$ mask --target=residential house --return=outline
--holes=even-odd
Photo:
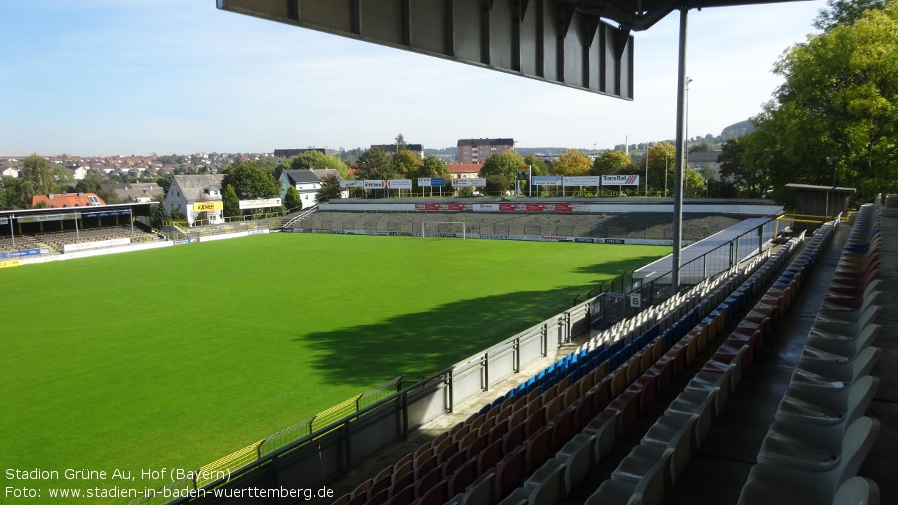
[[[494,139],[482,138],[480,139],[459,139],[457,143],[457,159],[459,163],[483,163],[491,156],[498,153],[514,149],[514,140],[510,138],[500,138]]]
[[[78,166],[75,168],[70,168],[71,173],[72,171],[73,180],[79,181],[83,180],[86,176],[88,172],[87,168],[83,166]]]
[[[454,164],[447,164],[453,179],[457,179],[476,178],[480,177],[479,173],[483,166],[482,164],[460,163]]]
[[[21,175],[20,174],[19,170],[16,169],[11,167],[6,168],[0,172],[0,176],[5,177],[17,178]]]
[[[687,165],[697,172],[701,173],[704,168],[710,169],[713,174],[714,179],[720,180],[720,166],[717,160],[723,151],[711,151],[709,152],[696,152],[687,154]]]
[[[288,188],[292,186],[298,191],[304,209],[318,204],[317,194],[321,187],[321,179],[328,175],[337,175],[339,178],[339,172],[334,169],[313,169],[309,170],[302,169],[298,170],[283,170],[279,180],[281,184],[281,199],[285,198]]]
[[[206,221],[210,224],[218,224],[223,223],[222,182],[224,175],[174,175],[171,180],[171,184],[162,204],[170,214],[175,207],[186,219],[189,226],[193,226],[197,221]]]
[[[30,204],[33,208],[45,203],[46,207],[54,208],[63,208],[107,205],[102,199],[94,193],[66,193],[62,194],[36,195],[31,198]]]
[[[100,184],[99,187],[104,192],[113,192],[121,202],[135,202],[144,203],[152,201],[159,197],[164,197],[164,189],[155,183],[121,183],[119,184]]]

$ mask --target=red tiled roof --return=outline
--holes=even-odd
[[[479,173],[483,166],[482,164],[468,164],[459,163],[455,164],[449,164],[447,165],[452,174],[467,173]]]
[[[54,194],[51,199],[48,195],[36,195],[32,197],[30,204],[33,207],[43,202],[49,207],[56,208],[87,206],[95,205],[90,202],[88,198],[91,196],[96,197],[100,205],[107,205],[104,201],[94,193],[67,193],[65,194]]]

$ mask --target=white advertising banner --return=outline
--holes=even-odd
[[[387,189],[390,181],[382,180],[364,180],[364,187],[367,191],[367,189]]]
[[[562,186],[562,176],[532,176],[531,181],[532,185],[541,186]]]
[[[600,176],[573,176],[569,177],[563,177],[563,185],[568,187],[591,186],[599,186],[600,180]]]
[[[486,178],[459,178],[452,181],[454,187],[486,187]]]
[[[340,181],[340,188],[365,188],[365,181],[361,180],[351,180],[349,181]]]
[[[248,209],[252,209],[274,207],[279,207],[282,205],[281,198],[271,198],[267,199],[239,200],[239,207],[241,210]]]
[[[389,189],[412,189],[412,179],[399,179],[397,180],[391,180],[387,181]]]

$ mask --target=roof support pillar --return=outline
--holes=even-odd
[[[674,182],[673,243],[671,283],[672,294],[678,292],[681,257],[682,235],[683,187],[685,152],[685,129],[686,125],[685,108],[687,15],[688,11],[687,7],[680,7],[680,16],[677,96],[676,155]]]

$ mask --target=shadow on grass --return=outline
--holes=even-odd
[[[443,369],[570,308],[574,296],[584,290],[584,286],[567,286],[549,290],[525,291],[469,299],[447,304],[431,311],[399,315],[390,318],[381,323],[308,334],[296,339],[305,342],[321,356],[313,365],[318,373],[329,381],[366,388],[405,373],[407,380],[415,380]],[[645,263],[645,258],[630,259],[623,261],[606,262],[589,268],[591,272],[611,277]],[[355,303],[377,303],[377,300],[356,300]],[[433,289],[437,292],[441,287],[435,282]]]

